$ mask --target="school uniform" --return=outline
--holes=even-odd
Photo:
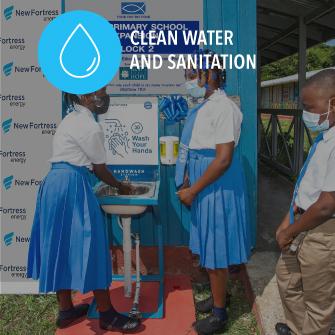
[[[242,165],[237,153],[234,153],[230,167],[215,181],[200,192],[195,198],[191,207],[190,246],[192,253],[199,255],[201,266],[210,269],[226,268],[230,265],[246,263],[249,259],[251,247],[249,224],[249,213],[245,178]],[[218,90],[189,114],[184,128],[176,170],[176,185],[180,187],[184,167],[187,172],[192,186],[201,177],[215,158],[217,144],[235,142],[235,148],[238,146],[243,116],[239,108],[228,98],[223,90]]]
[[[53,152],[51,161],[51,169],[39,188],[28,256],[28,278],[39,279],[39,292],[53,292],[64,289],[72,289],[85,293],[92,290],[109,288],[112,280],[111,261],[103,217],[99,204],[90,184],[90,173],[88,169],[94,164],[102,164],[106,162],[106,153],[104,147],[104,137],[102,129],[95,120],[90,110],[77,104],[74,111],[65,117],[59,126],[53,140]]]
[[[276,271],[279,290],[284,309],[287,324],[294,334],[313,335],[328,335],[335,313],[335,217],[308,232],[298,250],[297,254],[293,255],[283,252],[278,262]],[[335,192],[335,126],[318,136],[298,180],[294,198],[294,202],[298,209],[298,213],[294,219],[298,219],[301,214],[317,201],[322,192]]]

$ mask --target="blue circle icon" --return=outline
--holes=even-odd
[[[111,82],[118,70],[121,62],[122,50],[120,41],[116,31],[110,23],[104,18],[92,12],[86,11],[72,11],[59,16],[50,23],[43,32],[39,42],[38,51],[38,59],[43,73],[48,81],[59,89],[66,92],[76,94],[87,94],[98,90]]]

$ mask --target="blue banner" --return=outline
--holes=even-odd
[[[198,51],[199,46],[190,44],[186,46],[184,42],[183,31],[199,31],[200,28],[199,21],[110,21],[119,35],[121,41],[123,54],[192,54]],[[144,44],[149,44],[148,35],[149,31],[154,31],[157,33],[163,31],[166,41],[168,41],[168,34],[176,30],[178,45],[173,44],[163,45],[164,44],[156,45],[141,45],[141,38],[134,39],[140,45],[133,45],[131,42],[130,35],[135,29],[145,34]]]
[[[126,179],[126,177],[131,181],[157,181],[159,176],[159,166],[151,165],[108,165],[109,169],[116,178],[122,181]]]

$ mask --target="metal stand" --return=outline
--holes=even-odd
[[[159,282],[158,306],[157,310],[152,312],[146,313],[141,313],[143,318],[151,318],[156,319],[163,318],[164,314],[164,250],[163,229],[159,215],[159,209],[155,206],[153,209],[154,221],[156,224],[158,251],[159,274],[155,275],[141,275],[141,282]],[[95,297],[90,306],[88,313],[88,318],[95,319],[99,318],[99,312],[97,311],[97,307]],[[124,275],[113,275],[113,281],[124,281]],[[109,246],[112,243],[110,234],[108,234]],[[136,281],[136,275],[133,275],[131,280]],[[128,313],[125,314],[128,315]]]

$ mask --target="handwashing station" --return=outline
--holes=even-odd
[[[164,279],[163,232],[158,215],[158,199],[160,184],[159,153],[159,133],[158,128],[159,122],[158,99],[150,97],[112,97],[109,111],[98,118],[99,122],[103,128],[105,136],[105,145],[107,153],[107,165],[116,177],[131,184],[134,190],[132,195],[119,195],[116,189],[101,182],[95,183],[94,190],[105,216],[115,215],[123,235],[124,275],[113,275],[113,281],[124,281],[124,296],[130,298],[134,292],[133,306],[129,314],[135,317],[163,318]],[[159,274],[141,276],[140,271],[140,242],[141,236],[132,233],[132,217],[143,214],[151,205],[155,219],[156,234],[158,240]],[[141,283],[150,281],[159,281],[158,309],[151,313],[141,313],[139,306],[141,287]],[[134,246],[136,253],[136,275],[132,275],[131,268],[131,251]],[[93,301],[88,315],[92,318],[97,317],[96,305]],[[132,284],[135,280],[137,289],[132,293]],[[111,220],[106,220],[107,224],[111,224]]]

